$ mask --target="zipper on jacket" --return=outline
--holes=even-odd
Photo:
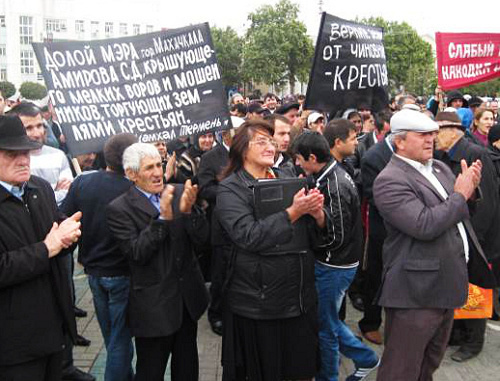
[[[28,213],[29,214],[30,214],[30,210],[27,202],[23,202],[26,210]]]

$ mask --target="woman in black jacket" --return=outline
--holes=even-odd
[[[276,152],[272,128],[265,120],[251,120],[241,125],[233,141],[229,155],[229,164],[219,185],[216,210],[218,218],[233,244],[233,252],[227,285],[226,303],[228,311],[224,322],[223,351],[224,381],[242,380],[259,381],[296,380],[313,379],[317,369],[317,310],[314,277],[314,257],[310,249],[314,241],[318,239],[327,221],[323,209],[323,196],[316,190],[306,193],[303,189],[296,194],[290,207],[261,219],[256,219],[253,189],[257,179],[277,177],[272,169]],[[279,251],[280,246],[293,240],[301,249]]]

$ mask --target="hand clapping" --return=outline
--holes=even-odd
[[[47,247],[49,254],[49,259],[57,255],[65,248],[70,247],[73,243],[77,242],[81,234],[80,226],[81,226],[80,220],[82,216],[82,212],[76,212],[75,214],[61,222],[60,224],[54,222],[52,227],[45,239],[44,242]]]
[[[311,190],[306,194],[305,189],[302,189],[295,194],[292,205],[287,209],[292,223],[294,222],[304,215],[309,214],[315,218],[319,222],[321,222],[317,219],[323,219],[324,215],[323,214],[322,206],[323,206],[324,197],[319,190],[315,189]]]
[[[473,162],[469,168],[465,160],[461,160],[462,173],[457,176],[454,187],[454,191],[463,195],[467,201],[474,193],[475,189],[479,186],[481,179],[482,164],[480,160]]]
[[[168,220],[173,220],[173,214],[172,203],[174,195],[174,190],[175,190],[174,186],[169,184],[166,187],[163,191],[160,200],[160,214],[163,219]]]
[[[187,214],[191,213],[192,207],[196,201],[198,192],[198,185],[193,185],[189,178],[185,183],[183,193],[180,200],[180,204],[179,208],[181,212]]]

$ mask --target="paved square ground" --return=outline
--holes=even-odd
[[[106,353],[102,337],[94,311],[91,292],[88,286],[87,279],[80,266],[76,264],[75,275],[76,298],[78,306],[88,312],[88,316],[77,320],[79,333],[92,341],[90,347],[74,347],[74,354],[75,365],[85,371],[89,371],[96,376],[99,381],[103,381],[106,357]],[[439,370],[435,374],[434,381],[468,381],[472,380],[491,381],[500,381],[500,325],[496,322],[488,322],[485,347],[479,356],[463,364],[456,363],[450,359],[450,355],[457,348],[449,348]],[[220,364],[221,350],[221,338],[211,332],[206,315],[200,319],[198,329],[198,345],[200,357],[200,381],[220,381],[222,377],[222,368]],[[356,333],[357,321],[361,318],[361,314],[349,305],[347,313],[347,322]],[[347,358],[342,358],[340,379],[343,380],[353,369],[352,363]],[[370,345],[380,354],[384,350],[382,346]],[[375,380],[375,374],[371,374],[366,380],[371,381]],[[170,380],[168,369],[165,380]],[[410,333],[407,340],[411,340]]]

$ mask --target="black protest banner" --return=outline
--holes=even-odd
[[[374,111],[378,111],[385,107],[388,103],[386,87],[388,86],[388,78],[382,28],[374,27],[352,22],[328,14],[323,12],[315,52],[314,61],[308,86],[305,104],[306,108],[331,112],[331,116],[350,108],[356,108],[364,103]]]
[[[131,37],[105,40],[80,42],[72,41],[33,44],[58,120],[61,124],[71,155],[101,151],[105,142],[110,136],[124,132],[135,133],[142,142],[173,139],[182,136],[186,136],[230,128],[231,124],[225,96],[208,23]]]

